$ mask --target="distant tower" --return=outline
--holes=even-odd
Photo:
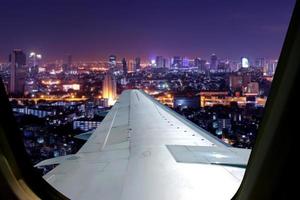
[[[114,55],[110,55],[109,58],[109,68],[113,68],[116,67],[117,63],[117,57]]]
[[[36,52],[31,52],[29,55],[29,60],[27,64],[29,68],[29,71],[30,77],[33,77],[37,75],[38,73],[38,68],[40,64],[42,57],[42,55],[40,54],[34,53]]]
[[[135,72],[135,61],[133,60],[129,60],[127,64],[128,70],[128,72],[133,73],[131,72]]]
[[[135,57],[135,69],[138,70],[141,68],[141,64],[140,66],[141,62],[141,60],[138,56],[136,59]]]
[[[123,75],[124,74],[126,76],[128,72],[128,68],[127,63],[125,58],[122,59]]]
[[[63,64],[63,69],[64,73],[70,73],[70,72],[72,69],[72,63],[73,65],[72,60],[72,55],[67,55],[66,59]]]
[[[170,62],[169,58],[164,58],[163,63],[164,61],[164,67],[166,68],[170,68]]]
[[[156,56],[156,60],[155,64],[156,62],[156,67],[159,68],[163,68],[164,66],[164,60],[162,56]]]
[[[10,79],[9,92],[12,94],[18,94],[22,95],[24,94],[25,80],[27,72],[25,67],[26,63],[26,57],[25,53],[21,50],[19,49],[15,49],[9,56],[9,61],[11,65],[11,74]]]
[[[266,58],[257,58],[255,61],[255,66],[260,68],[264,67],[266,62],[265,59]]]
[[[186,68],[189,67],[189,59],[186,57],[185,56],[182,60],[182,67]]]
[[[245,57],[242,57],[241,60],[242,68],[249,68],[250,64],[249,63],[249,59]]]
[[[103,98],[108,99],[108,105],[110,106],[114,104],[116,100],[117,96],[117,90],[116,81],[113,75],[109,72],[105,75],[103,82],[103,86],[102,91]]]
[[[206,62],[207,61],[200,58],[195,58],[194,62],[194,66],[198,68],[201,72],[205,72],[206,68],[205,66]]]
[[[217,70],[217,65],[218,65],[217,61],[218,61],[216,54],[212,54],[211,57],[210,69],[213,70]]]
[[[182,66],[182,58],[179,56],[174,56],[171,63],[172,68],[181,68]]]

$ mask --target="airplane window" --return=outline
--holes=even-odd
[[[77,190],[85,185],[77,186],[74,182],[82,180],[91,191],[96,191],[111,199],[120,195],[118,188],[122,188],[122,195],[133,198],[132,190],[139,190],[143,194],[136,194],[139,199],[151,192],[152,199],[161,199],[159,194],[174,200],[170,191],[180,187],[177,193],[184,199],[197,199],[199,193],[193,190],[205,186],[201,179],[210,180],[208,185],[222,188],[215,197],[231,198],[242,180],[249,155],[255,141],[264,110],[295,1],[291,0],[272,1],[268,0],[239,1],[203,0],[86,1],[30,1],[11,0],[2,2],[0,8],[0,75],[10,101],[14,115],[22,134],[24,146],[32,164],[48,182],[69,198],[92,199],[92,194],[79,194]],[[98,173],[95,178],[88,182],[83,181],[89,171]],[[159,175],[174,179],[172,183],[162,178],[159,183],[151,178]],[[68,175],[69,170],[80,175],[79,177]],[[168,170],[163,171],[170,163],[175,165]],[[203,198],[210,193],[202,192]],[[223,180],[229,183],[222,187]],[[162,167],[150,168],[154,164]],[[144,180],[143,184],[139,185],[139,180]],[[114,194],[112,188],[117,188]]]

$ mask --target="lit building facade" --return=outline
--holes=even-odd
[[[110,106],[114,104],[117,98],[117,90],[116,81],[112,74],[109,71],[105,76],[103,81],[102,96],[103,98],[108,99],[108,105]]]

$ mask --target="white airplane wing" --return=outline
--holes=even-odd
[[[142,200],[168,200],[185,199],[189,200],[198,199],[231,199],[237,190],[241,182],[249,156],[251,150],[232,148],[210,134],[161,104],[140,90],[128,90],[123,92],[119,99],[100,125],[76,154],[47,160],[40,163],[36,166],[51,164],[60,164],[44,177],[51,185],[71,199],[82,199],[129,200],[137,199]]]

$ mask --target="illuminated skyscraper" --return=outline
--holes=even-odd
[[[189,59],[186,57],[185,56],[182,60],[182,67],[187,68],[189,67]]]
[[[27,66],[28,64],[29,69],[29,73],[31,77],[32,77],[36,76],[38,72],[38,68],[40,64],[41,58],[42,60],[42,55],[40,54],[34,53],[36,52],[31,52],[29,55],[29,60]]]
[[[128,72],[130,73],[135,72],[135,64],[134,60],[129,60],[127,65],[128,67]]]
[[[174,56],[171,63],[172,68],[178,68],[182,67],[182,58],[179,56]]]
[[[113,68],[116,67],[117,61],[117,57],[114,55],[110,55],[109,58],[109,68]]]
[[[241,58],[242,68],[249,68],[250,65],[249,62],[248,58],[244,57]]]
[[[102,94],[103,98],[108,99],[108,105],[110,106],[114,104],[116,100],[117,96],[117,92],[116,81],[113,75],[109,72],[105,75],[103,82]]]
[[[216,54],[212,54],[211,57],[210,70],[217,70],[217,65],[218,65],[217,61],[218,61]]]
[[[26,63],[26,57],[25,53],[21,50],[19,49],[15,49],[9,56],[9,60],[11,67],[11,71],[9,88],[9,92],[12,94],[18,94],[22,95],[24,94],[25,80],[26,76],[26,72],[27,72],[25,67]]]

